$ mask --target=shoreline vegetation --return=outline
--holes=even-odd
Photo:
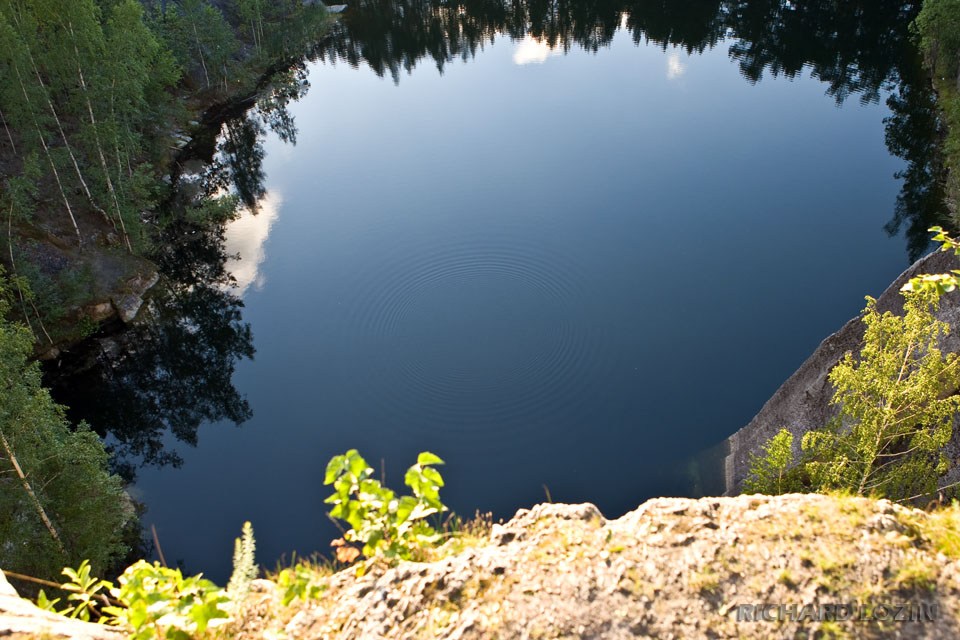
[[[291,0],[71,0],[11,0],[0,4],[0,242],[0,362],[7,384],[0,392],[0,541],[0,568],[44,579],[58,579],[62,567],[90,561],[94,575],[112,576],[131,560],[131,548],[143,548],[135,506],[125,494],[103,441],[85,424],[71,425],[64,407],[56,404],[42,385],[37,356],[49,355],[92,334],[104,320],[117,316],[130,322],[142,303],[139,297],[163,275],[164,232],[187,225],[195,232],[219,227],[236,214],[242,201],[234,195],[202,192],[171,207],[172,182],[182,150],[205,125],[204,116],[267,91],[272,78],[292,67],[323,38],[330,24],[324,4]]]
[[[37,355],[55,358],[60,348],[88,337],[106,319],[119,316],[128,323],[140,307],[128,297],[139,296],[157,281],[154,254],[164,229],[187,216],[194,223],[221,224],[239,204],[228,196],[212,193],[177,210],[168,206],[180,157],[195,135],[220,122],[208,117],[265,90],[271,78],[295,64],[325,35],[329,18],[323,4],[288,0],[269,2],[262,0],[83,0],[69,5],[41,0],[11,2],[0,14],[0,60],[6,81],[0,87],[0,145],[5,160],[0,161],[0,207],[3,225],[1,262],[6,267],[19,301],[12,312],[37,335]]]

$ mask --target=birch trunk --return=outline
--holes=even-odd
[[[45,526],[56,543],[60,551],[65,555],[66,551],[58,532],[42,506],[33,489],[21,468],[3,433],[0,431],[0,442],[15,471],[24,489],[30,497],[34,507]]]
[[[14,63],[13,67],[17,76],[21,90],[25,99],[25,103],[33,118],[35,127],[43,149],[49,162],[66,209],[76,234],[78,242],[78,246],[82,253],[83,247],[82,237],[71,206],[66,194],[56,166],[44,137],[43,133],[37,121],[18,65]]]
[[[127,249],[132,253],[132,248],[122,215],[120,204],[108,169],[107,163],[100,140],[97,121],[91,103],[80,61],[80,57],[72,24],[68,26],[74,41],[74,47],[77,65],[77,72],[87,109],[94,136],[95,144],[108,189],[113,201],[116,213]]]

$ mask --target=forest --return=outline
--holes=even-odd
[[[230,195],[202,193],[181,206],[171,207],[170,173],[177,171],[178,153],[206,110],[257,90],[266,80],[290,67],[323,36],[328,19],[323,5],[305,6],[298,0],[153,0],[1,0],[0,9],[0,201],[3,229],[0,256],[0,349],[5,386],[0,393],[0,482],[12,484],[0,494],[1,567],[43,578],[57,577],[60,568],[89,558],[97,572],[108,573],[140,541],[134,506],[122,494],[122,481],[108,470],[108,453],[99,437],[82,423],[75,427],[42,386],[36,356],[58,345],[73,343],[97,328],[83,305],[123,288],[129,280],[164,267],[163,231],[175,226],[186,236],[220,225],[234,213],[240,200]],[[251,352],[249,331],[236,324],[235,312],[227,305],[223,322],[237,332],[238,352]],[[170,339],[188,350],[190,330]],[[226,295],[212,287],[190,289],[205,295]],[[172,309],[178,307],[174,286],[167,288]],[[230,410],[239,417],[244,410],[242,403]]]
[[[65,4],[49,0],[11,1],[0,3],[0,119],[3,123],[0,198],[5,225],[3,260],[11,275],[19,300],[18,311],[43,344],[75,339],[93,328],[75,308],[81,303],[117,288],[119,278],[151,268],[133,257],[149,255],[157,232],[166,222],[160,210],[170,188],[164,178],[201,110],[252,88],[264,72],[302,52],[322,31],[325,15],[323,8],[301,6],[299,0],[267,3],[261,0],[157,2],[129,0],[82,0]]]

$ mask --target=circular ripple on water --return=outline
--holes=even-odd
[[[585,306],[586,294],[582,272],[566,256],[535,246],[499,243],[494,246],[471,242],[419,250],[415,257],[394,256],[378,264],[363,277],[347,322],[378,355],[364,387],[365,400],[379,407],[380,412],[409,432],[443,430],[471,440],[496,438],[509,429],[512,443],[525,434],[514,433],[518,424],[540,423],[570,411],[590,389],[603,382],[603,375],[615,358],[604,347],[607,343]]]

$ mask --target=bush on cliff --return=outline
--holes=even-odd
[[[828,375],[835,392],[831,402],[839,406],[838,414],[827,426],[805,433],[801,442],[802,455],[797,465],[791,467],[793,437],[784,429],[765,445],[762,455],[754,458],[745,491],[779,494],[788,491],[849,491],[859,495],[876,495],[900,501],[918,500],[935,496],[942,488],[937,484],[950,465],[943,450],[952,437],[953,419],[960,407],[960,353],[943,354],[938,347],[940,337],[949,333],[951,327],[935,317],[941,295],[958,288],[957,273],[918,276],[903,288],[904,315],[878,312],[875,300],[870,297],[862,319],[866,326],[862,349],[858,355],[848,352]],[[960,245],[937,227],[935,239],[943,243],[943,250],[960,251]]]

